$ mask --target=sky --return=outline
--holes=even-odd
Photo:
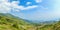
[[[9,13],[15,16],[17,16],[23,19],[31,20],[44,21],[57,20],[60,18],[60,0],[0,0],[0,13]]]

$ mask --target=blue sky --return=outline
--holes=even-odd
[[[0,13],[10,13],[21,18],[31,20],[36,20],[40,21],[43,20],[41,21],[46,21],[58,19],[60,18],[60,0],[0,0]]]

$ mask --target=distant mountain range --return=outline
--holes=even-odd
[[[24,21],[31,23],[53,23],[57,21],[52,20],[54,21],[42,21],[34,20],[36,21],[32,20],[23,19],[21,18],[8,13],[0,13],[0,16],[4,16],[8,17],[15,18],[20,20],[21,19]]]
[[[44,21],[40,22],[36,21],[30,21],[25,19],[21,19],[21,18],[15,16],[8,13],[4,14],[6,13],[0,13],[0,30],[60,30],[60,21]]]

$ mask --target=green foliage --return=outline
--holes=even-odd
[[[12,29],[17,30],[23,30],[27,29],[28,26],[32,26],[31,27],[33,26],[28,24],[31,24],[27,22],[22,19],[9,14],[2,14],[1,12],[0,17],[0,30],[14,30]]]
[[[56,22],[57,23],[47,24],[39,24],[26,22],[25,20],[14,16],[10,14],[6,14],[0,13],[0,30],[60,30],[60,21]]]

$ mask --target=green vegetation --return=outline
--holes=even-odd
[[[27,22],[22,19],[19,18],[9,14],[4,14],[0,13],[0,30],[26,30],[34,26],[30,25],[31,24]]]
[[[7,14],[0,13],[0,30],[60,30],[60,21],[57,21],[53,23],[49,24],[43,24],[45,23],[42,24],[30,23],[26,21],[23,19],[19,18],[7,13]]]

